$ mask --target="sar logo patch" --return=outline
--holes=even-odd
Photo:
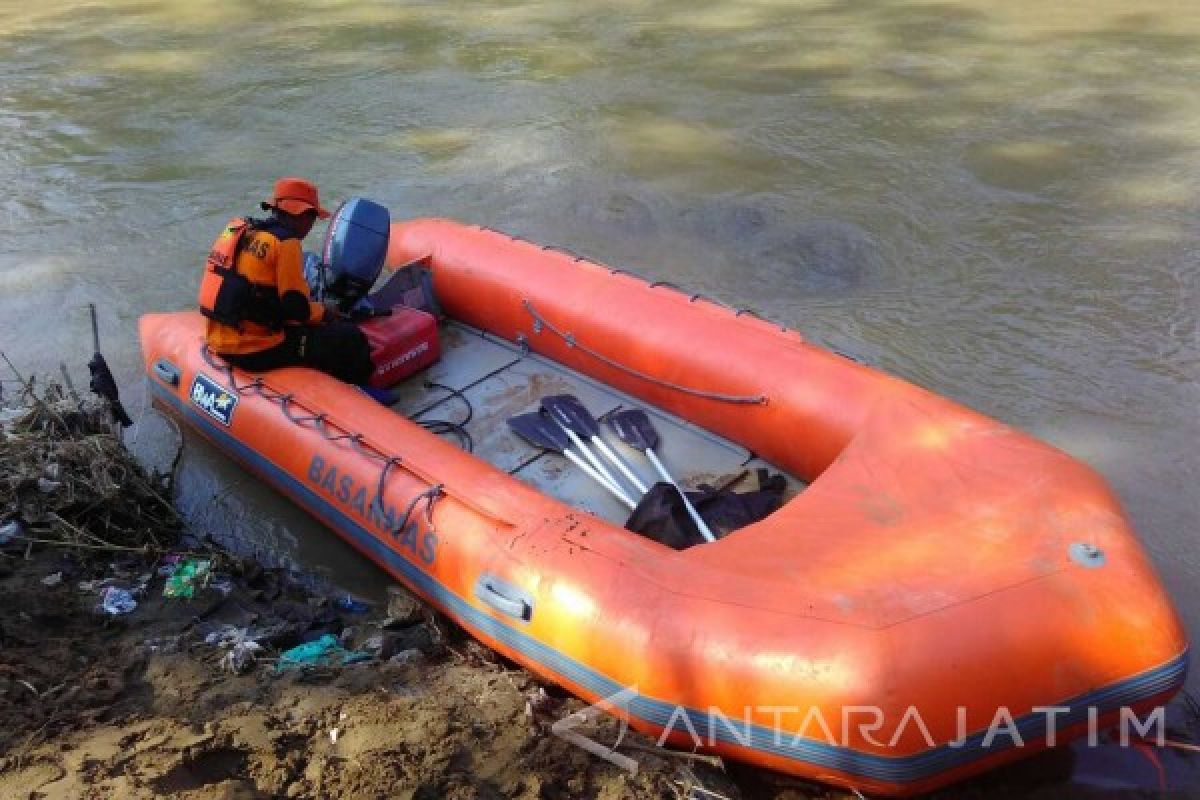
[[[190,390],[190,398],[192,403],[226,426],[230,425],[233,414],[238,402],[238,397],[203,374],[197,373]]]

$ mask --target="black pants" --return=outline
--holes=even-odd
[[[318,325],[298,325],[285,327],[285,341],[271,348],[253,353],[221,356],[227,361],[250,372],[263,372],[288,366],[305,366],[319,370],[350,384],[360,385],[366,383],[374,369],[367,339],[358,327],[348,322],[337,321]]]

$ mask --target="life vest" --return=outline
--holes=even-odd
[[[207,259],[204,274],[201,281],[198,300],[201,313],[214,321],[240,330],[242,323],[248,321],[276,330],[282,328],[283,322],[277,288],[273,283],[255,283],[237,271],[236,261],[246,235],[255,228],[251,220],[235,217],[224,228],[213,244]]]

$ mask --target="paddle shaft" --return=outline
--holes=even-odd
[[[94,354],[100,354],[100,344],[98,330],[97,316],[94,304],[89,303],[89,309],[94,348]]]
[[[563,449],[561,452],[566,457],[586,474],[606,489],[618,499],[632,510],[636,507],[632,500],[626,495],[610,484],[601,474],[597,472],[579,456],[572,451]]]
[[[613,490],[617,492],[624,502],[632,507],[636,507],[636,503],[625,493],[620,484],[604,465],[578,436],[575,432],[569,428],[558,423],[574,444],[588,461],[594,470],[602,476]]]
[[[688,512],[702,534],[708,542],[716,542],[716,537],[687,497],[686,493],[672,477],[658,458],[653,449],[646,449],[644,453],[662,477],[676,488],[680,495]]]
[[[638,477],[626,463],[598,436],[594,434],[591,438],[592,443],[596,445],[597,449],[614,464],[637,490],[642,496],[647,492],[648,488]]]

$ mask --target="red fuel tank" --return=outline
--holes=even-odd
[[[387,388],[436,362],[440,357],[440,345],[438,337],[436,319],[430,314],[420,310],[402,306],[394,306],[390,316],[377,317],[359,324],[369,343],[374,370],[369,381],[370,385],[377,388]]]

